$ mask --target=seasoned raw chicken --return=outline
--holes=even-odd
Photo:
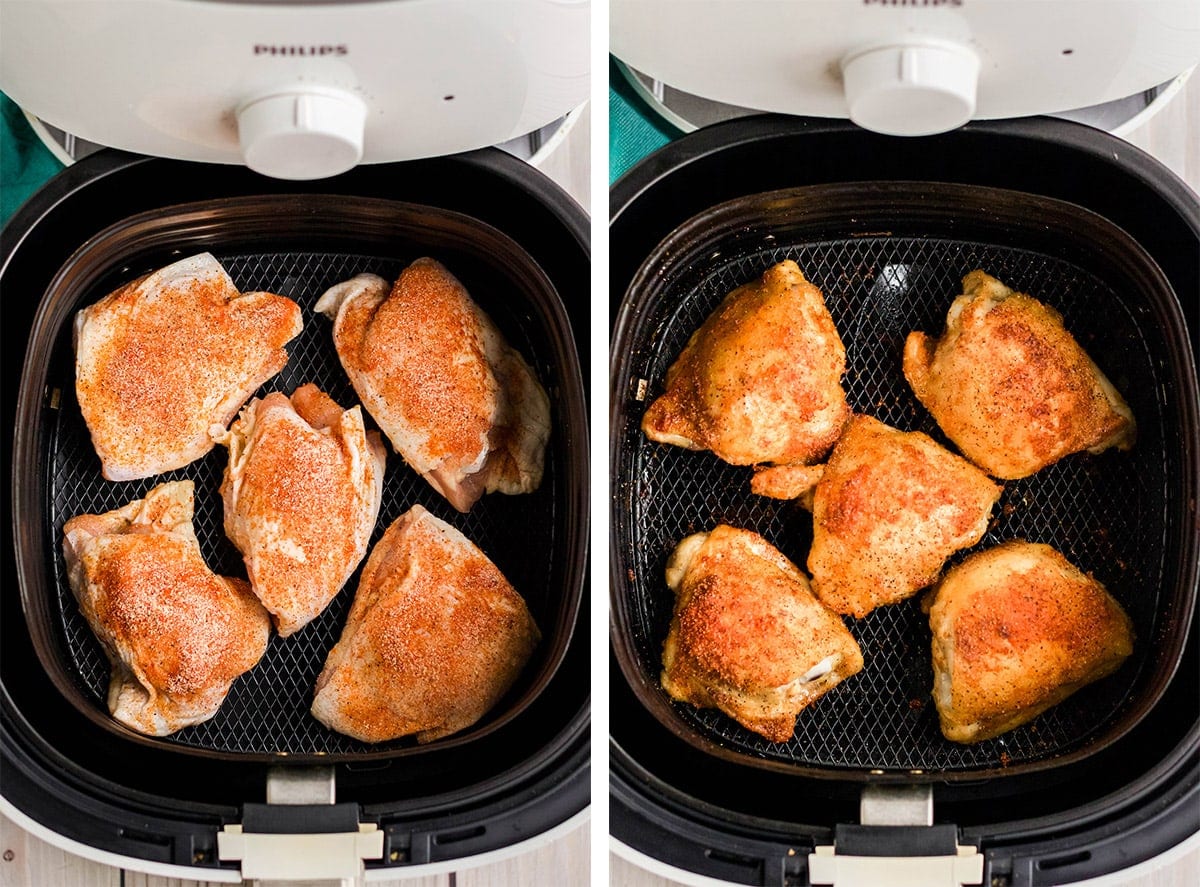
[[[666,568],[667,584],[676,594],[673,620],[663,648],[662,686],[672,698],[701,707],[715,707],[745,727],[779,743],[792,738],[798,713],[845,679],[861,671],[863,660],[859,647],[840,619],[812,596],[806,576],[766,540],[752,532],[720,524],[710,532],[694,534],[679,542]]]
[[[207,567],[192,528],[193,486],[191,481],[164,483],[118,510],[98,515],[81,515],[65,522],[63,549],[69,582],[84,616],[101,643],[112,665],[107,705],[116,720],[143,734],[162,736],[211,718],[223,703],[235,679],[253,667],[266,651],[270,629],[269,617],[244,580],[217,576]]]
[[[947,572],[935,591],[929,616],[933,636],[934,698],[945,737],[965,744],[991,738],[1026,723],[1082,687],[1114,672],[1131,653],[1134,640],[1130,619],[1097,579],[1083,573],[1051,546],[1015,540],[971,556]]]
[[[262,292],[240,293],[223,267],[210,253],[189,257],[125,285],[75,315],[76,394],[106,479],[117,481],[144,478],[187,465],[211,450],[210,425],[227,425],[249,396],[287,363],[284,345],[302,331],[301,308],[287,297]]]
[[[312,714],[330,729],[367,742],[378,742],[414,734],[419,742],[428,742],[472,726],[506,693],[530,657],[540,635],[524,601],[496,567],[467,537],[416,505],[390,526],[368,557],[342,636],[330,653],[317,682]]]
[[[1065,328],[1060,313],[1027,295],[1015,292],[979,269],[963,278],[964,293],[950,306],[945,334],[936,342],[920,331],[909,334],[903,356],[903,372],[918,400],[927,407],[944,432],[969,459],[995,477],[1010,479],[1026,477],[1068,455],[1085,450],[1094,454],[1114,446],[1125,451],[1133,446],[1136,432],[1134,417],[1122,397]]]
[[[314,385],[306,383],[289,397],[277,392],[250,401],[228,431],[214,428],[215,440],[229,448],[229,458],[220,490],[223,498],[225,532],[243,554],[252,590],[271,614],[280,636],[290,636],[321,613],[365,557],[381,503],[386,452],[378,432],[365,430],[360,406],[345,410]]]
[[[819,289],[807,281],[794,261],[788,259],[768,269],[760,279],[733,290],[692,336],[667,373],[664,393],[650,404],[642,419],[642,429],[651,440],[696,450],[710,450],[721,459],[734,465],[812,463],[823,457],[837,439],[850,412],[840,380],[845,370],[845,350]]]
[[[377,275],[363,274],[328,289],[315,306],[333,320],[336,352],[365,407],[389,439],[394,449],[459,511],[466,512],[485,492],[528,493],[541,483],[545,447],[550,433],[549,399],[525,359],[511,347],[457,279],[434,259],[420,258],[402,272],[393,287]]]
[[[807,562],[815,595],[835,612],[862,617],[877,607],[906,599],[937,579],[947,559],[955,552],[978,543],[987,530],[990,514],[1002,491],[982,471],[919,432],[902,432],[866,415],[855,415],[839,440],[811,494],[814,536]]]

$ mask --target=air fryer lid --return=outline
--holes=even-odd
[[[780,113],[849,119],[872,131],[909,136],[945,132],[971,120],[1013,118],[1073,110],[1132,95],[1170,79],[1195,65],[1200,57],[1194,38],[1195,12],[1186,0],[1156,3],[1154,16],[1135,0],[1120,0],[1098,7],[1074,0],[1046,3],[1029,0],[995,0],[985,3],[932,0],[920,2],[813,0],[804,3],[715,0],[647,3],[642,0],[611,0],[611,43],[614,56],[654,79],[691,94],[730,105]]]
[[[316,195],[239,198],[173,207],[130,218],[92,238],[62,268],[46,294],[30,350],[44,359],[29,361],[21,411],[42,416],[17,437],[17,502],[43,502],[43,534],[25,533],[19,554],[25,610],[44,665],[66,696],[101,725],[137,742],[163,742],[202,752],[336,759],[419,753],[428,748],[408,739],[369,746],[326,729],[308,713],[316,677],[341,629],[357,583],[357,572],[328,609],[296,635],[285,639],[274,634],[262,660],[239,680],[214,718],[160,740],[147,738],[113,721],[104,705],[110,667],[70,591],[60,550],[62,524],[76,514],[111,511],[166,480],[193,479],[196,491],[195,527],[207,562],[220,575],[244,575],[241,557],[224,535],[219,485],[228,456],[221,447],[184,469],[134,483],[105,482],[75,399],[71,321],[76,311],[124,283],[182,255],[213,251],[242,291],[271,291],[291,296],[305,311],[304,331],[288,345],[289,364],[259,391],[290,391],[310,380],[344,406],[358,401],[332,347],[331,323],[311,310],[327,286],[368,270],[393,281],[403,267],[421,254],[439,257],[528,359],[552,397],[556,433],[548,449],[543,483],[530,495],[485,497],[468,514],[459,515],[394,453],[385,472],[383,505],[371,540],[374,544],[394,519],[418,501],[462,531],[493,559],[526,600],[545,637],[513,689],[480,723],[442,741],[455,745],[483,735],[521,712],[552,677],[569,642],[579,604],[586,542],[577,516],[586,475],[582,452],[569,443],[582,436],[583,410],[578,361],[565,313],[550,281],[518,245],[495,229],[461,214],[395,202]],[[529,545],[549,556],[528,558]]]
[[[372,0],[368,2],[155,2],[108,0],[101,4],[80,4],[71,0],[45,0],[9,7],[0,41],[0,87],[23,108],[54,126],[95,143],[154,156],[218,163],[245,164],[259,172],[291,180],[332,176],[357,165],[439,156],[496,144],[537,129],[587,100],[589,4],[556,0]]]

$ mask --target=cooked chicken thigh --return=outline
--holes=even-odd
[[[321,613],[365,557],[381,503],[386,452],[378,432],[365,430],[360,406],[345,411],[313,384],[305,384],[288,397],[278,392],[250,401],[228,431],[215,434],[216,441],[230,449],[222,486],[225,532],[243,554],[252,589],[271,614],[280,636],[290,636]]]
[[[1122,397],[1065,328],[1060,313],[1029,296],[1015,291],[978,269],[963,278],[964,293],[950,306],[945,334],[936,342],[920,331],[909,334],[903,356],[903,372],[918,400],[927,408],[946,434],[969,459],[995,477],[1010,479],[1026,477],[1068,455],[1085,450],[1096,454],[1110,447],[1131,449],[1136,433],[1134,417]]]
[[[1079,570],[1051,546],[1015,540],[971,556],[947,572],[935,590],[929,615],[933,637],[934,697],[944,735],[952,741],[969,743],[991,738],[1026,723],[1082,687],[1114,672],[1131,653],[1134,639],[1131,620],[1099,581]]]
[[[330,729],[367,742],[378,742],[414,734],[419,742],[428,742],[470,727],[492,708],[513,684],[541,636],[523,600],[488,557],[458,531],[416,505],[389,527],[369,555],[342,636],[330,653],[317,682],[312,714]]]
[[[733,290],[693,335],[666,375],[665,392],[650,404],[642,419],[642,429],[651,440],[696,450],[710,450],[721,459],[734,465],[812,463],[823,457],[836,440],[850,414],[840,380],[845,370],[845,350],[819,289],[807,281],[794,261],[788,259],[768,269],[760,279]]]
[[[859,647],[840,619],[812,597],[806,576],[759,534],[720,524],[710,532],[694,534],[679,542],[666,567],[667,584],[676,594],[673,620],[663,648],[662,686],[672,698],[701,707],[715,707],[745,727],[779,743],[793,736],[798,713],[845,679],[860,671],[864,662]]]
[[[376,275],[364,274],[330,288],[315,306],[333,320],[336,352],[365,407],[389,439],[394,449],[459,511],[466,512],[485,492],[528,493],[539,487],[550,426],[548,397],[528,363],[506,341],[459,281],[434,259],[420,258],[402,272],[393,287]]]
[[[193,486],[191,481],[164,483],[118,510],[99,515],[80,515],[65,523],[63,548],[69,582],[83,614],[113,664],[107,702],[114,719],[144,734],[162,736],[213,717],[224,701],[234,680],[254,666],[266,650],[270,629],[269,617],[244,580],[213,575],[204,561],[192,527]]]
[[[980,541],[987,529],[990,514],[1002,491],[982,471],[920,432],[902,432],[867,415],[855,415],[840,438],[811,495],[814,537],[807,562],[815,595],[833,611],[861,618],[877,607],[906,599],[936,580],[949,556]]]
[[[74,329],[77,397],[106,479],[119,481],[143,478],[185,466],[211,450],[210,425],[226,426],[248,397],[266,380],[281,370],[288,360],[284,345],[302,331],[300,306],[286,297],[262,292],[240,293],[223,267],[212,255],[206,253],[186,258],[120,288],[77,314]]]

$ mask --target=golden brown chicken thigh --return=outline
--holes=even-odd
[[[390,440],[393,448],[458,510],[466,513],[485,492],[528,493],[539,487],[550,430],[549,398],[525,359],[507,343],[488,316],[471,299],[466,289],[444,266],[430,258],[420,258],[402,272],[393,286],[376,275],[364,274],[330,288],[317,302],[315,308],[334,320],[334,341],[338,356],[364,406]]]
[[[225,427],[252,393],[287,363],[284,345],[302,331],[301,309],[293,300],[266,292],[240,293],[222,265],[207,252],[181,260],[124,286],[77,314],[74,329],[77,398],[107,480],[141,479],[187,465],[213,449],[210,426]]]
[[[1051,546],[1018,540],[972,555],[949,571],[934,591],[929,617],[933,636],[934,698],[945,737],[965,744],[991,738],[1026,723],[1082,687],[1114,672],[1131,653],[1134,640],[1131,620],[1099,581],[1079,570]]]
[[[488,557],[457,530],[416,505],[390,526],[369,556],[341,637],[330,653],[317,682],[312,714],[329,728],[369,743],[415,734],[418,742],[428,742],[470,727],[495,705],[517,678],[541,636],[523,600]]]
[[[860,671],[864,662],[859,647],[840,619],[812,596],[805,575],[765,539],[753,532],[720,524],[710,532],[695,534],[679,542],[667,565],[667,584],[676,594],[673,621],[663,649],[662,686],[672,698],[701,707],[715,707],[746,727],[778,743],[793,736],[797,714],[845,679]]]
[[[1058,312],[1026,294],[1015,292],[979,269],[963,278],[963,293],[950,307],[944,336],[933,341],[923,332],[910,333],[904,349],[903,372],[914,393],[964,455],[991,475],[1004,479],[1024,478],[1068,455],[1085,450],[1096,454],[1110,447],[1131,449],[1136,431],[1134,416],[1121,396],[1066,329]]]
[[[191,481],[165,483],[118,510],[98,515],[81,515],[65,522],[63,548],[70,586],[89,625],[102,644],[112,666],[107,702],[114,719],[144,734],[162,736],[211,718],[218,710],[236,678],[253,667],[266,651],[270,630],[269,617],[244,580],[214,575],[203,560],[192,526],[193,486]]]
[[[867,415],[855,415],[840,438],[813,489],[811,499],[814,537],[807,562],[815,595],[835,612],[863,617],[874,608],[906,599],[934,582],[952,553],[977,543],[987,531],[990,513],[1003,490],[981,471],[920,432],[902,432]]]
[[[667,373],[664,393],[652,402],[643,416],[642,429],[651,440],[697,450],[710,450],[719,458],[734,465],[808,463],[820,460],[834,443],[850,413],[840,380],[845,370],[845,350],[819,289],[807,281],[794,261],[788,259],[768,269],[761,278],[733,290],[692,336]]]
[[[290,398],[277,392],[250,401],[228,431],[214,436],[230,453],[221,488],[226,534],[242,552],[253,591],[271,613],[280,636],[290,636],[320,614],[340,590],[366,554],[381,503],[386,453],[378,432],[365,430],[360,406],[345,410],[313,384],[299,387]]]

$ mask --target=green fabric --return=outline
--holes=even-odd
[[[0,116],[2,123],[0,134],[0,224],[5,223],[27,199],[46,181],[65,167],[45,146],[33,130],[21,110],[7,95],[0,93]]]
[[[610,59],[609,121],[610,143],[609,163],[610,185],[636,163],[681,134],[678,129],[662,120],[635,91],[615,63]]]

